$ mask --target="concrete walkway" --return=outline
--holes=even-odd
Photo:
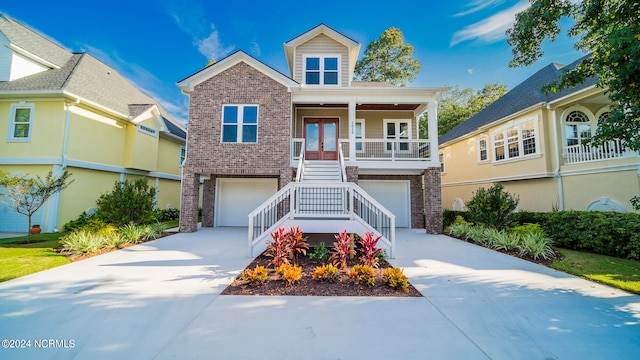
[[[251,261],[246,255],[246,228],[215,228],[188,234],[179,234],[67,265],[0,284],[0,339],[24,340],[22,349],[0,349],[0,359],[418,359],[637,359],[640,353],[640,297],[561,273],[444,236],[430,236],[419,230],[398,231],[397,258],[391,263],[404,268],[412,283],[425,298],[219,296],[220,291]]]

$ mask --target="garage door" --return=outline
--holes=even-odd
[[[218,179],[216,188],[217,192],[216,197],[215,226],[248,226],[248,214],[254,210],[277,191],[277,179]]]
[[[396,227],[410,227],[410,190],[409,181],[400,180],[398,181],[389,180],[385,181],[371,180],[359,180],[358,185],[362,188],[396,216]]]

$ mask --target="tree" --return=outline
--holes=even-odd
[[[401,30],[393,27],[384,31],[378,39],[370,42],[366,47],[363,58],[357,62],[355,69],[355,78],[362,81],[387,82],[396,85],[405,85],[407,81],[412,82],[420,69],[420,64],[417,59],[413,58],[414,49],[412,45],[404,43],[404,37]]]
[[[606,89],[606,93],[612,102],[611,110],[609,116],[598,124],[598,130],[594,138],[595,144],[600,144],[607,140],[620,139],[624,145],[636,151],[640,149],[640,3],[636,1],[620,0],[532,0],[532,6],[517,15],[513,27],[507,31],[508,42],[512,47],[513,57],[509,65],[513,67],[531,65],[543,55],[541,44],[545,39],[554,40],[560,32],[560,21],[566,18],[572,19],[576,23],[567,31],[569,36],[578,38],[574,47],[590,54],[581,61],[575,68],[565,71],[558,81],[545,87],[544,91],[555,92],[582,83],[588,78],[596,76],[599,80],[599,86]]]
[[[208,67],[216,63],[216,59],[214,58],[212,58],[208,60],[205,67]]]
[[[73,180],[68,181],[71,174],[65,170],[60,176],[54,176],[51,170],[44,179],[38,176],[34,177],[17,174],[8,174],[0,170],[0,185],[4,186],[5,192],[3,202],[10,206],[19,213],[28,216],[28,224],[27,233],[29,241],[30,235],[29,230],[32,224],[32,216],[50,197],[66,188]]]
[[[481,111],[502,96],[507,93],[507,89],[505,85],[494,83],[492,84],[486,84],[484,88],[475,92],[470,88],[462,89],[457,85],[437,96],[438,106],[438,136],[442,136],[458,125]],[[427,112],[420,120],[420,138],[428,138],[427,119]]]
[[[97,216],[106,221],[118,225],[134,224],[135,225],[146,223],[154,219],[154,213],[155,197],[156,193],[155,188],[148,185],[146,178],[140,178],[132,182],[125,180],[124,182],[116,181],[111,193],[102,194],[97,201]]]

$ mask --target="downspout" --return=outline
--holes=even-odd
[[[66,110],[66,116],[63,140],[62,161],[60,169],[55,174],[59,176],[66,170],[68,161],[67,150],[68,152],[68,144],[70,123],[71,107],[78,105],[80,103],[80,99],[76,99],[73,103],[67,103]],[[57,193],[48,200],[47,211],[50,215],[47,222],[47,229],[44,230],[48,232],[50,227],[53,226],[53,231],[57,232],[59,230],[57,226],[59,219],[61,193]],[[50,213],[51,208],[55,208],[57,210]]]
[[[560,172],[561,161],[560,153],[561,145],[559,141],[558,130],[557,118],[555,109],[552,109],[550,105],[548,104],[546,105],[547,110],[552,111],[552,122],[554,139],[555,149],[555,156],[556,166],[553,173],[553,177],[557,177],[558,185],[558,191],[559,197],[558,210],[564,210],[565,207],[564,202],[564,196],[563,183],[562,176]]]

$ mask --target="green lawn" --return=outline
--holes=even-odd
[[[44,234],[32,235],[30,243],[26,243],[27,238],[26,236],[14,238],[0,239],[0,282],[6,281],[61,265],[71,262],[66,257],[55,254],[52,250],[59,246],[59,238],[63,235],[59,233],[48,233]]]
[[[601,255],[582,252],[564,249],[556,249],[566,258],[551,265],[552,268],[589,279],[634,293],[640,294],[640,262]]]

